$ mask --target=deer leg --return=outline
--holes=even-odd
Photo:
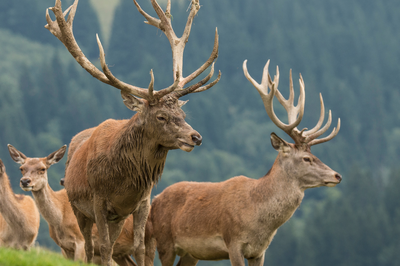
[[[145,227],[149,213],[150,209],[150,194],[140,203],[138,210],[133,213],[134,227],[134,246],[133,244],[134,252],[134,256],[138,265],[139,266],[145,266],[145,245],[144,241],[145,237]]]
[[[229,252],[229,256],[231,263],[232,266],[245,266],[244,257],[242,253],[240,245],[234,244],[229,247],[228,246]]]
[[[251,266],[262,266],[264,263],[264,259],[265,253],[263,253],[262,256],[258,257],[259,258],[249,259],[248,261],[248,265]]]
[[[75,249],[74,260],[78,260],[85,261],[86,254],[85,247],[85,243],[84,241],[80,241],[75,243]]]
[[[87,263],[91,263],[93,259],[94,253],[94,248],[92,238],[92,233],[93,221],[91,220],[78,210],[75,206],[71,204],[72,207],[75,215],[81,232],[84,238],[85,242],[84,249],[85,249],[86,257],[86,261]]]
[[[99,246],[102,264],[104,266],[112,266],[112,252],[113,244],[110,240],[110,236],[109,225],[107,219],[107,212],[105,199],[102,198],[94,194],[93,200],[94,204],[94,212],[96,221],[96,225],[98,229],[99,239]]]
[[[157,244],[156,240],[153,236],[151,231],[148,231],[146,227],[145,238],[145,265],[148,266],[153,266],[156,253]]]
[[[175,260],[176,254],[174,251],[173,246],[167,250],[158,250],[159,252],[159,256],[161,263],[162,266],[173,266]]]

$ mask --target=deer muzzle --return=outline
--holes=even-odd
[[[23,190],[26,191],[31,191],[33,187],[32,185],[31,187],[31,180],[28,178],[22,178],[20,181],[20,185]]]

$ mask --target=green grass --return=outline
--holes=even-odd
[[[6,248],[0,248],[0,265],[3,266],[68,266],[89,265],[82,262],[76,262],[65,259],[60,253],[53,252],[41,247],[36,247],[26,251],[17,250]]]

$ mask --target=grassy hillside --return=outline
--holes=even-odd
[[[37,247],[32,249],[29,251],[20,251],[12,249],[4,248],[0,248],[0,265],[3,266],[56,266],[68,266],[89,265],[81,262],[75,262],[64,259],[61,254],[49,251],[46,249]],[[91,265],[95,264],[90,264]]]

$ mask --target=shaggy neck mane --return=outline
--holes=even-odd
[[[118,137],[111,155],[112,161],[112,166],[114,170],[127,176],[131,177],[133,182],[137,188],[146,188],[155,184],[161,177],[164,167],[168,150],[164,147],[155,144],[155,140],[147,137],[152,134],[146,134],[147,127],[146,122],[142,123],[138,121],[140,120],[136,114],[126,124],[121,131],[121,135]]]

